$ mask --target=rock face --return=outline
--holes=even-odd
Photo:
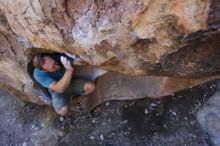
[[[84,102],[80,102],[83,103],[87,110],[90,110],[97,106],[105,101],[112,100],[129,100],[140,99],[144,97],[150,97],[156,99],[157,99],[163,96],[167,96],[180,90],[197,85],[203,82],[210,80],[210,78],[208,79],[185,79],[170,77],[166,77],[144,76],[146,77],[140,76],[132,76],[115,73],[110,72],[105,74],[96,80],[96,84],[98,85],[94,93],[87,98],[85,98]]]
[[[220,3],[215,0],[155,0],[95,0],[34,0],[30,1],[16,0],[0,0],[0,71],[1,86],[7,88],[26,100],[34,102],[41,103],[38,97],[46,95],[39,93],[27,71],[32,68],[27,64],[33,54],[43,51],[71,52],[77,54],[92,66],[97,66],[110,71],[118,72],[129,75],[154,76],[165,76],[163,79],[155,77],[155,83],[151,86],[158,90],[158,93],[152,94],[147,93],[143,96],[159,97],[165,95],[156,80],[165,81],[173,85],[171,90],[169,90],[165,93],[169,93],[192,86],[218,77],[220,70],[220,50],[219,13]],[[166,76],[171,76],[178,79],[168,81]],[[192,81],[188,80],[181,82],[186,78],[194,78]],[[132,83],[139,83],[138,79]],[[195,82],[195,78],[199,78]]]
[[[62,131],[60,130],[53,129],[53,130],[48,129],[44,129],[39,131],[38,131],[32,134],[31,137],[31,142],[32,142],[34,146],[44,145],[53,146],[58,146],[58,143],[57,145],[59,137],[63,136],[64,135]]]
[[[219,145],[220,143],[220,130],[219,132],[220,124],[219,126],[220,118],[219,110],[220,96],[220,81],[218,81],[217,90],[215,94],[211,97],[203,108],[203,109],[200,110],[197,115],[197,118],[204,130],[210,137],[211,140],[214,145]]]

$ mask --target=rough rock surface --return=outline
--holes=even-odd
[[[129,74],[141,75],[152,74],[158,74],[186,76],[193,76],[197,73],[202,76],[215,74],[219,72],[219,40],[218,24],[219,20],[218,15],[219,2],[214,0],[183,0],[179,1],[173,0],[163,0],[159,1],[149,0],[124,0],[120,1],[116,0],[101,0],[95,1],[91,0],[87,1],[81,0],[36,0],[30,1],[16,0],[1,0],[0,8],[7,20],[11,28],[15,33],[28,39],[34,47],[46,48],[55,51],[67,51],[76,52],[88,62],[93,65],[104,67],[108,69]]]
[[[91,112],[87,113],[74,113],[64,117],[60,117],[55,113],[51,107],[37,105],[30,103],[24,104],[11,94],[3,90],[0,90],[0,108],[1,112],[0,117],[0,145],[5,146],[5,145],[40,146],[52,146],[79,146],[83,145],[90,146],[98,146],[109,145],[113,146],[148,145],[170,145],[209,146],[211,145],[210,136],[205,133],[196,118],[197,112],[214,92],[215,90],[215,83],[211,82],[211,83],[200,85],[184,91],[175,94],[159,100],[154,100],[147,98],[134,101],[110,101],[101,105]]]
[[[172,94],[176,92],[199,84],[203,82],[207,82],[206,78],[204,79],[185,79],[170,77],[142,76],[132,76],[115,73],[110,72],[105,74],[99,78],[97,78],[96,83],[97,87],[94,93],[85,98],[83,103],[86,108],[86,109],[90,110],[97,106],[105,101],[112,100],[129,100],[140,99],[144,97],[150,97],[155,99]]]
[[[142,84],[139,80],[145,80],[145,75],[164,76],[163,79],[155,77],[152,87],[159,89],[157,94],[143,94],[143,96],[159,97],[169,93],[195,85],[205,81],[211,80],[218,77],[220,70],[220,60],[219,37],[220,39],[219,24],[220,20],[219,13],[220,3],[216,0],[156,0],[95,0],[31,0],[27,1],[21,0],[0,0],[0,71],[1,86],[10,90],[22,98],[22,99],[38,103],[43,103],[38,97],[45,96],[44,91],[36,86],[29,74],[31,71],[31,67],[28,63],[32,55],[41,52],[57,51],[58,52],[71,52],[77,54],[92,66],[97,66],[109,70],[131,75],[142,75],[142,78],[138,76],[135,83]],[[162,82],[162,85],[167,84],[173,84],[172,88],[162,92],[163,88],[155,81],[161,80],[169,83]],[[167,79],[166,75],[178,78],[176,79]],[[184,78],[194,78],[192,81],[185,79],[178,79],[179,77]],[[100,103],[104,102],[108,98],[104,98]],[[126,98],[130,95],[122,95]],[[140,95],[136,93],[131,96]],[[199,78],[195,82],[195,78]]]
[[[58,144],[57,144],[60,137],[64,135],[62,131],[55,129],[44,129],[40,130],[36,132],[31,135],[31,140],[30,140],[33,144],[35,146],[47,146],[45,145],[52,146],[56,146],[56,145],[58,146]]]
[[[220,120],[220,114],[219,110],[220,98],[220,82],[219,80],[217,86],[217,90],[216,92],[208,101],[200,111],[198,112],[197,117],[198,120],[206,133],[210,135],[210,138],[213,144],[217,146],[218,145],[220,145],[220,124],[219,126]]]

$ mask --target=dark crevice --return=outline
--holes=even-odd
[[[39,0],[39,1],[41,8],[42,11],[45,17],[47,16],[44,11],[43,6],[41,0]],[[31,4],[32,6],[32,3]],[[34,8],[34,10],[35,10],[35,9]],[[36,13],[36,12],[35,11],[35,13]]]
[[[45,102],[43,103],[49,104],[51,103],[51,99],[52,100],[50,95],[47,89],[42,86],[34,79],[33,75],[34,71],[34,66],[33,68],[32,62],[29,62],[27,66],[27,71],[33,82],[33,88],[34,88],[36,93],[37,93],[39,98],[43,101]]]
[[[220,22],[219,24],[220,18],[220,1],[218,0],[211,0],[210,2],[210,4],[211,2],[210,9],[208,17],[208,24],[209,26],[213,25],[217,25],[220,26]]]
[[[9,50],[4,50],[6,51],[1,51],[0,53],[3,54],[7,52]]]
[[[24,11],[23,13],[22,11],[22,15],[23,15],[27,12],[28,8],[30,8],[31,5],[29,5]]]
[[[38,51],[32,52],[30,59],[29,59],[30,61],[27,66],[27,71],[29,75],[33,82],[33,87],[36,91],[36,92],[43,101],[46,103],[52,102],[48,100],[51,100],[51,97],[49,93],[47,88],[45,88],[42,86],[35,80],[33,75],[35,67],[34,69],[34,67],[31,60],[33,56],[40,53],[44,53],[53,54],[58,53],[56,52],[46,51],[40,48],[37,48]],[[107,72],[103,70],[98,68],[87,65],[78,66],[74,65],[74,78],[81,78],[93,81],[97,80],[95,79],[97,78]],[[32,50],[34,50],[33,48]]]

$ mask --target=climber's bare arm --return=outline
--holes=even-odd
[[[63,93],[65,90],[69,85],[71,81],[73,74],[73,70],[74,70],[72,66],[68,60],[64,57],[61,57],[61,61],[63,65],[66,69],[66,70],[63,76],[59,81],[51,83],[49,86],[49,88],[59,93]]]
[[[49,86],[49,88],[59,93],[63,93],[70,83],[71,79],[73,75],[73,69],[66,69],[66,70],[63,77],[58,81],[56,82],[51,83]]]

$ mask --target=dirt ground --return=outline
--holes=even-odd
[[[164,145],[168,146],[183,145],[192,146],[203,145],[212,145],[208,135],[204,133],[196,118],[196,115],[198,111],[207,100],[214,94],[216,87],[216,82],[213,81],[206,84],[200,85],[190,89],[165,97],[160,100],[154,100],[147,98],[141,100],[129,101],[113,101],[107,102],[99,106],[89,113],[72,113],[65,117],[60,117],[56,115],[51,107],[37,105],[30,103],[25,103],[20,101],[15,97],[4,90],[0,90],[0,108],[1,112],[0,117],[0,145],[16,146],[25,146],[40,145],[79,146],[84,145],[88,146],[92,145],[113,146],[135,146]]]

